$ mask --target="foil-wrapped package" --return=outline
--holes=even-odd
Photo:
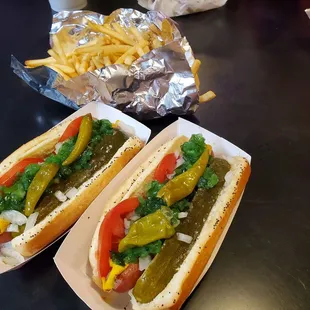
[[[143,7],[149,10],[156,10],[162,12],[170,17],[186,15],[218,8],[226,4],[227,0],[169,0],[171,1],[163,0],[138,0],[138,4]]]
[[[80,75],[66,81],[54,71],[46,67],[40,67],[31,69],[24,66],[12,55],[11,66],[16,74],[30,86],[42,94],[67,106],[77,109],[93,101],[101,102],[112,106],[141,119],[157,118],[170,114],[184,115],[195,112],[198,106],[198,92],[193,75],[190,68],[194,61],[194,56],[191,48],[186,38],[182,36],[173,21],[170,22],[173,28],[173,41],[162,47],[154,49],[138,59],[130,66],[115,64]],[[75,48],[83,45],[103,35],[102,33],[95,32],[87,26],[89,21],[99,25],[105,22],[117,22],[125,28],[135,25],[140,30],[148,30],[151,24],[155,24],[160,30],[162,21],[167,17],[157,11],[150,11],[145,14],[132,9],[119,9],[107,17],[97,13],[89,11],[60,12],[54,15],[53,22],[50,34],[66,35],[65,53],[70,53]]]

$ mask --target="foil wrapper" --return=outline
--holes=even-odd
[[[93,101],[101,102],[119,109],[134,116],[139,119],[148,119],[162,117],[168,114],[186,115],[195,112],[198,107],[198,92],[190,67],[193,63],[194,57],[192,50],[186,38],[182,35],[172,20],[174,41],[160,48],[154,49],[136,60],[130,67],[116,64],[92,71],[66,81],[54,71],[46,67],[40,67],[32,69],[26,68],[12,55],[11,66],[14,72],[30,86],[40,93],[69,107],[77,109]],[[104,34],[92,30],[87,26],[88,20],[100,25],[106,22],[118,22],[126,28],[133,24],[140,30],[147,30],[152,23],[161,28],[162,20],[167,17],[157,11],[150,11],[145,14],[132,9],[119,9],[107,17],[97,13],[89,11],[60,12],[54,15],[50,34],[66,35],[65,53],[68,53],[78,46],[81,46]]]

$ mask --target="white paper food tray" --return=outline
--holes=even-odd
[[[179,118],[180,119],[167,127],[150,142],[114,179],[101,193],[94,201],[71,230],[59,249],[54,259],[57,267],[66,281],[79,297],[92,309],[110,310],[115,309],[131,309],[128,305],[128,294],[120,294],[116,304],[110,305],[103,300],[100,294],[100,290],[96,286],[91,280],[91,271],[88,260],[89,249],[93,235],[106,203],[114,194],[123,181],[130,177],[139,166],[144,161],[163,144],[177,136],[184,135],[189,137],[193,134],[201,133],[205,138],[207,143],[212,145],[214,153],[229,156],[244,156],[250,163],[251,159],[250,155],[231,143],[201,127],[183,119]],[[233,212],[205,269],[197,284],[207,271],[215,257],[221,245],[238,207],[241,199],[240,199]]]
[[[114,123],[117,121],[121,121],[118,124],[122,131],[126,133],[127,135],[132,136],[134,135],[138,137],[146,144],[151,134],[151,130],[147,127],[141,123],[118,110],[109,106],[92,102],[87,105],[69,116],[69,117],[61,122],[64,122],[70,119],[74,119],[79,116],[91,113],[94,118],[99,119],[107,119]],[[67,231],[57,239],[47,246],[42,250],[33,256],[26,259],[25,262],[14,267],[5,264],[0,261],[0,274],[11,270],[18,269],[34,257],[39,254],[67,233]]]

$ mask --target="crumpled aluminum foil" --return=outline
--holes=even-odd
[[[137,60],[129,67],[122,65],[113,65],[81,75],[66,81],[54,71],[46,67],[40,67],[32,69],[25,68],[13,55],[11,61],[11,66],[16,74],[35,90],[42,94],[67,106],[77,109],[92,101],[102,102],[117,108],[140,119],[148,119],[161,117],[170,114],[184,115],[195,112],[198,107],[198,93],[193,75],[190,68],[194,60],[194,55],[186,38],[182,36],[174,23],[174,41],[160,48],[154,49]],[[119,9],[107,17],[97,13],[89,11],[60,12],[54,15],[51,34],[64,32],[71,40],[66,47],[68,52],[74,48],[89,42],[101,34],[94,32],[86,26],[89,20],[102,25],[106,17],[113,21],[118,21],[123,27],[128,27],[133,24],[139,29],[143,30],[148,29],[151,23],[156,24],[160,29],[162,20],[167,17],[156,11],[150,11],[146,14],[132,9]]]
[[[168,0],[170,1],[164,0],[138,0],[138,4],[143,7],[149,10],[154,10],[162,12],[170,17],[186,15],[218,8],[226,4],[227,0]]]

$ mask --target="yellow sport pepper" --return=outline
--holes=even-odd
[[[46,189],[50,182],[55,176],[59,170],[59,166],[57,164],[53,163],[44,163],[41,167],[40,169],[35,176],[30,185],[27,192],[25,206],[24,213],[26,216],[30,216],[33,212],[37,203]]]
[[[135,247],[140,247],[150,243],[157,240],[169,238],[174,235],[175,231],[174,227],[170,223],[170,221],[164,214],[161,210],[157,210],[157,211],[142,218],[138,220],[131,225],[128,234],[120,241],[118,249],[120,253],[130,248]]]
[[[74,162],[83,152],[86,148],[91,138],[92,134],[92,127],[93,123],[92,122],[92,118],[91,114],[88,114],[83,117],[80,127],[76,143],[72,151],[68,157],[63,163],[64,166],[68,165]]]
[[[203,153],[193,166],[190,169],[167,182],[160,190],[157,195],[158,197],[163,199],[166,202],[167,206],[171,206],[171,205],[187,196],[192,193],[200,178],[203,174],[206,168],[209,158],[209,149],[207,146]]]

